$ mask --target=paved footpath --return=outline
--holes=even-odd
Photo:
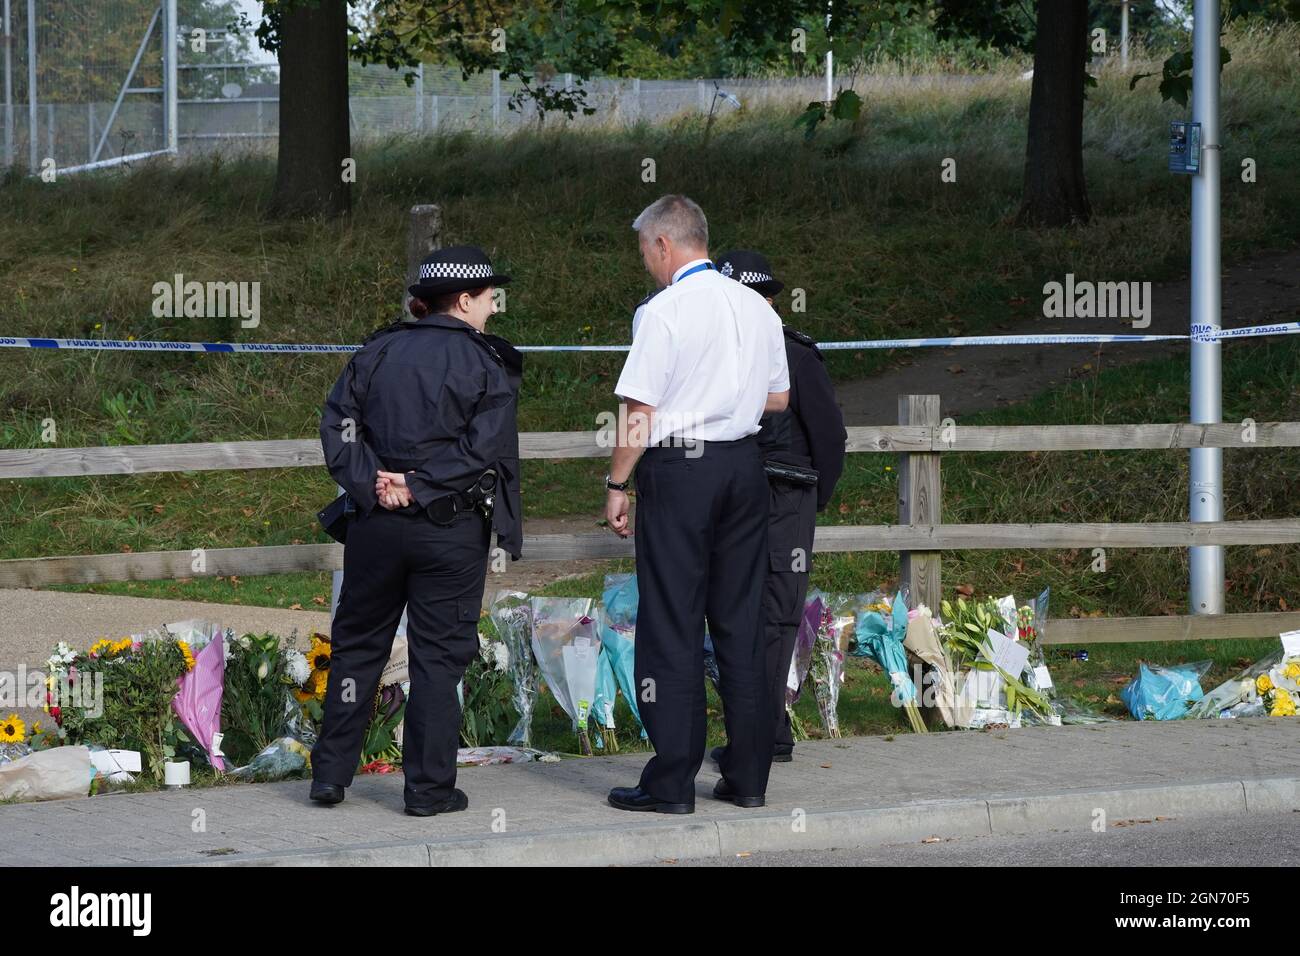
[[[742,810],[708,797],[717,774],[709,762],[698,777],[695,815],[626,814],[604,803],[609,787],[634,784],[645,754],[463,769],[458,782],[470,797],[469,811],[431,819],[403,815],[401,776],[359,776],[341,806],[321,807],[308,802],[306,780],[0,806],[0,863],[15,865],[177,864],[268,865],[624,864],[669,859],[725,857],[744,852],[866,847],[977,835],[1087,830],[1103,817],[1108,828],[1132,821],[1231,814],[1291,814],[1296,823],[1278,838],[1300,842],[1300,726],[1291,718],[1145,723],[862,738],[800,743],[794,763],[774,766],[765,809]]]

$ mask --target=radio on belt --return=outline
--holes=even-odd
[[[1170,136],[1168,160],[1168,167],[1170,172],[1193,175],[1198,173],[1200,168],[1201,136],[1201,123],[1174,120],[1170,125]]]

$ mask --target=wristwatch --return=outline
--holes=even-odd
[[[607,489],[622,492],[626,492],[630,485],[630,478],[622,482],[614,482],[608,473],[605,477],[605,484]]]

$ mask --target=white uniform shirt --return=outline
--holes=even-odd
[[[760,294],[711,268],[683,275],[708,259],[690,261],[674,274],[673,282],[639,309],[632,346],[614,392],[623,399],[655,406],[650,445],[670,437],[711,441],[730,441],[758,432],[768,393],[785,391],[790,387],[781,318]]]

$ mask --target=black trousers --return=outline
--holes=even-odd
[[[488,523],[477,513],[460,513],[449,525],[437,525],[423,512],[406,513],[378,508],[352,522],[345,547],[343,584],[331,634],[332,654],[323,723],[311,756],[314,780],[348,786],[356,772],[381,673],[388,660],[403,607],[408,609],[408,665],[410,691],[406,707],[403,752],[406,805],[425,806],[450,796],[455,784],[461,710],[455,689],[478,650],[477,633],[490,544]]]
[[[787,752],[795,745],[785,704],[787,680],[808,588],[816,521],[816,486],[804,486],[774,479],[771,483],[768,539],[769,565],[764,590],[766,669],[776,749]]]
[[[751,797],[765,794],[773,745],[762,636],[762,587],[767,564],[768,486],[756,440],[746,438],[737,442],[703,442],[694,448],[648,448],[637,469],[636,560],[639,593],[635,671],[641,717],[655,753],[641,773],[640,788],[664,802],[694,803],[694,779],[703,762],[706,743],[706,709],[702,636],[706,619],[717,657],[729,748],[721,773],[736,793]]]

